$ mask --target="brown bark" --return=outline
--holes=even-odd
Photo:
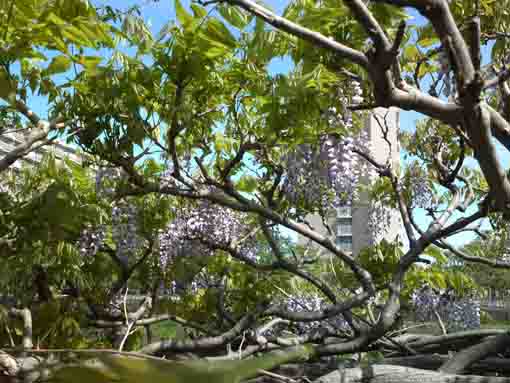
[[[487,337],[491,336],[495,336],[506,333],[508,331],[501,329],[485,329],[481,330],[473,330],[465,331],[444,335],[435,336],[433,335],[425,335],[407,334],[394,338],[401,343],[405,342],[414,349],[419,349],[425,346],[434,345],[451,344],[460,341],[466,341],[471,343],[469,344],[474,344]]]
[[[140,351],[141,353],[150,354],[154,354],[167,351],[183,352],[203,350],[209,350],[221,347],[238,336],[244,331],[252,325],[255,319],[253,315],[248,314],[244,317],[231,329],[221,335],[193,340],[184,340],[170,339],[152,343],[143,347]]]
[[[32,356],[26,357],[17,357],[0,350],[0,383],[12,383],[17,382],[30,383],[38,381],[41,377],[41,374],[45,372],[39,368],[44,359]]]
[[[451,359],[449,356],[436,354],[422,354],[410,356],[386,358],[380,363],[387,365],[396,365],[406,367],[418,368],[428,370],[437,370],[445,363]],[[510,375],[510,359],[506,358],[490,357],[478,361],[465,369],[466,374],[474,374],[497,373],[506,375]]]
[[[31,349],[33,347],[32,330],[32,317],[30,309],[26,308],[20,309],[11,308],[8,312],[10,316],[20,318],[23,322],[23,336],[22,345],[24,350]]]
[[[490,377],[471,375],[466,376],[462,375],[446,374],[438,372],[399,366],[383,365],[371,365],[366,367],[338,370],[315,380],[315,383],[510,383],[510,378],[506,377]]]
[[[500,352],[506,349],[510,344],[510,336],[507,332],[506,334],[502,334],[461,351],[443,365],[441,366],[440,371],[446,373],[451,373],[455,374],[461,372],[475,362],[486,357],[486,356]]]

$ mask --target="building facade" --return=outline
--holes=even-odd
[[[49,153],[53,153],[56,159],[61,159],[68,158],[77,163],[81,163],[81,158],[73,148],[58,141],[54,141],[53,143],[42,146],[30,152],[21,159],[11,165],[10,169],[19,170],[23,164],[33,165],[39,163],[45,154]],[[2,134],[0,134],[0,158],[1,158],[11,151],[17,146],[25,142],[25,137],[23,133],[13,132]]]
[[[389,211],[389,216],[382,232],[374,238],[371,228],[370,221],[371,210],[367,192],[361,192],[357,201],[351,206],[341,206],[327,219],[330,230],[329,232],[323,224],[322,217],[315,215],[309,216],[308,220],[314,228],[322,233],[327,235],[331,230],[336,244],[344,251],[356,255],[364,248],[384,238],[389,241],[393,241],[400,235],[402,225],[398,211],[394,210]],[[399,122],[399,110],[395,108],[377,108],[367,116],[364,122],[364,128],[371,144],[372,156],[380,163],[391,163],[394,168],[399,166],[400,160],[400,147],[398,138]],[[360,177],[360,183],[367,182],[368,177]],[[305,239],[300,237],[298,242],[305,244]]]

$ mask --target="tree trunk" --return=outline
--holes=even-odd
[[[490,339],[461,351],[443,365],[441,366],[440,371],[446,373],[457,374],[463,372],[463,370],[479,360],[484,358],[489,355],[498,353],[504,351],[510,344],[510,334],[502,334]]]
[[[43,359],[31,356],[25,357],[16,357],[0,350],[0,383],[12,383],[16,382],[31,383],[35,382],[40,379],[42,374],[44,375],[45,371],[39,369],[40,365],[49,361]]]
[[[417,369],[406,367],[386,365],[371,365],[366,367],[338,370],[315,380],[315,383],[510,383],[510,378],[504,377],[490,377],[470,375],[460,375],[444,374],[439,372]]]
[[[380,364],[389,365],[393,365],[431,370],[437,370],[452,357],[446,355],[432,354],[420,354],[420,355],[386,358],[380,362]],[[474,374],[497,373],[505,375],[510,375],[510,359],[506,358],[489,357],[481,360],[468,367],[466,371],[467,374]]]

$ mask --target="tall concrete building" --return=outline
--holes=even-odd
[[[393,242],[401,232],[402,225],[398,211],[391,211],[387,224],[381,234],[374,238],[370,229],[370,206],[367,193],[361,192],[357,201],[351,206],[342,206],[335,210],[327,220],[330,229],[337,245],[346,252],[356,255],[364,248],[384,238]],[[395,108],[377,108],[367,116],[364,122],[364,128],[371,143],[373,157],[380,163],[391,162],[394,168],[399,166],[400,148],[398,137],[399,123],[399,110]],[[315,215],[307,218],[313,227],[323,233],[330,233],[323,224],[321,217]],[[368,178],[363,176],[359,179],[361,183],[367,182]],[[299,242],[304,245],[305,240],[300,237]],[[386,139],[383,133],[386,129]]]

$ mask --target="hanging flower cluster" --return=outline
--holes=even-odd
[[[287,172],[284,184],[284,191],[288,199],[294,203],[302,201],[309,206],[318,206],[324,211],[352,206],[359,198],[360,184],[370,185],[376,178],[376,170],[359,153],[371,155],[373,150],[370,138],[366,129],[350,136],[339,137],[332,135],[323,136],[316,147],[309,145],[302,145],[287,157]],[[370,233],[374,239],[379,238],[391,224],[392,210],[377,201],[373,201],[369,207],[369,227]],[[339,128],[353,128],[352,113],[345,107],[340,111],[335,107],[331,107],[323,116],[330,125]],[[350,103],[356,105],[363,101],[361,85],[357,82],[353,82],[351,87],[353,92]],[[339,98],[341,105],[348,105],[348,98],[341,92]]]
[[[328,170],[328,181],[335,193],[334,202],[335,206],[349,206],[359,198],[358,192],[361,180],[368,184],[375,178],[375,173],[373,169],[356,151],[358,150],[369,155],[372,151],[371,144],[367,132],[363,131],[353,137],[347,137],[339,139],[329,136],[324,139],[321,151],[325,154],[327,159],[325,165]]]
[[[123,176],[121,169],[112,167],[101,167],[95,171],[95,184],[96,194],[101,195],[113,195],[115,192],[115,183],[120,180]]]
[[[96,228],[91,225],[87,225],[85,229],[83,229],[79,236],[78,243],[79,252],[82,257],[91,257],[95,256],[100,249],[104,242],[106,234],[106,225],[98,225]]]
[[[412,294],[412,301],[415,311],[417,319],[421,321],[436,321],[435,312],[439,315],[449,332],[459,331],[480,328],[480,303],[472,298],[461,298],[457,296],[452,292],[439,293],[432,290],[428,285],[416,291]]]
[[[287,310],[294,312],[311,312],[324,310],[327,305],[326,300],[321,296],[310,294],[305,294],[297,296],[292,296],[288,297],[285,303]],[[294,325],[299,334],[304,334],[313,329],[328,327],[332,328],[334,330],[344,330],[349,329],[349,326],[342,314],[340,314],[322,321],[304,322],[296,322]]]
[[[366,131],[362,131],[351,136],[337,137],[333,135],[323,135],[316,146],[303,144],[286,157],[287,172],[284,184],[284,190],[288,199],[294,203],[301,200],[308,205],[318,202],[323,209],[327,208],[331,203],[335,206],[350,206],[358,197],[358,191],[361,178],[365,177],[367,183],[375,176],[375,172],[368,164],[356,151],[361,151],[370,155],[372,150],[370,140]],[[347,108],[348,98],[340,91],[339,100],[343,107],[341,111],[334,107],[330,107],[322,116],[331,127],[351,129],[353,125],[352,114]],[[355,105],[363,102],[361,85],[355,81],[350,85],[354,92],[350,103]]]
[[[377,242],[385,234],[392,223],[392,218],[393,214],[392,209],[380,201],[378,200],[372,200],[369,205],[368,222],[368,226],[372,241]]]
[[[425,175],[422,173],[417,164],[410,167],[410,172],[411,180],[410,184],[411,188],[411,201],[412,207],[417,207],[426,209],[431,206],[433,202],[434,194],[433,190]]]
[[[286,177],[284,181],[283,188],[286,198],[294,204],[298,204],[301,202],[307,205],[315,204],[319,202],[320,206],[327,206],[329,203],[331,189],[327,177],[327,170],[323,165],[320,151],[314,149],[311,145],[303,144],[292,153],[288,154],[286,161]]]
[[[248,227],[246,223],[248,219],[246,214],[237,212],[227,208],[202,200],[195,206],[191,208],[178,210],[175,219],[169,224],[167,228],[159,232],[160,262],[161,267],[165,269],[176,257],[185,256],[203,255],[208,256],[213,255],[216,249],[226,248],[234,246],[237,253],[244,257],[251,259],[256,258],[254,242],[248,238],[241,241],[248,233]]]

